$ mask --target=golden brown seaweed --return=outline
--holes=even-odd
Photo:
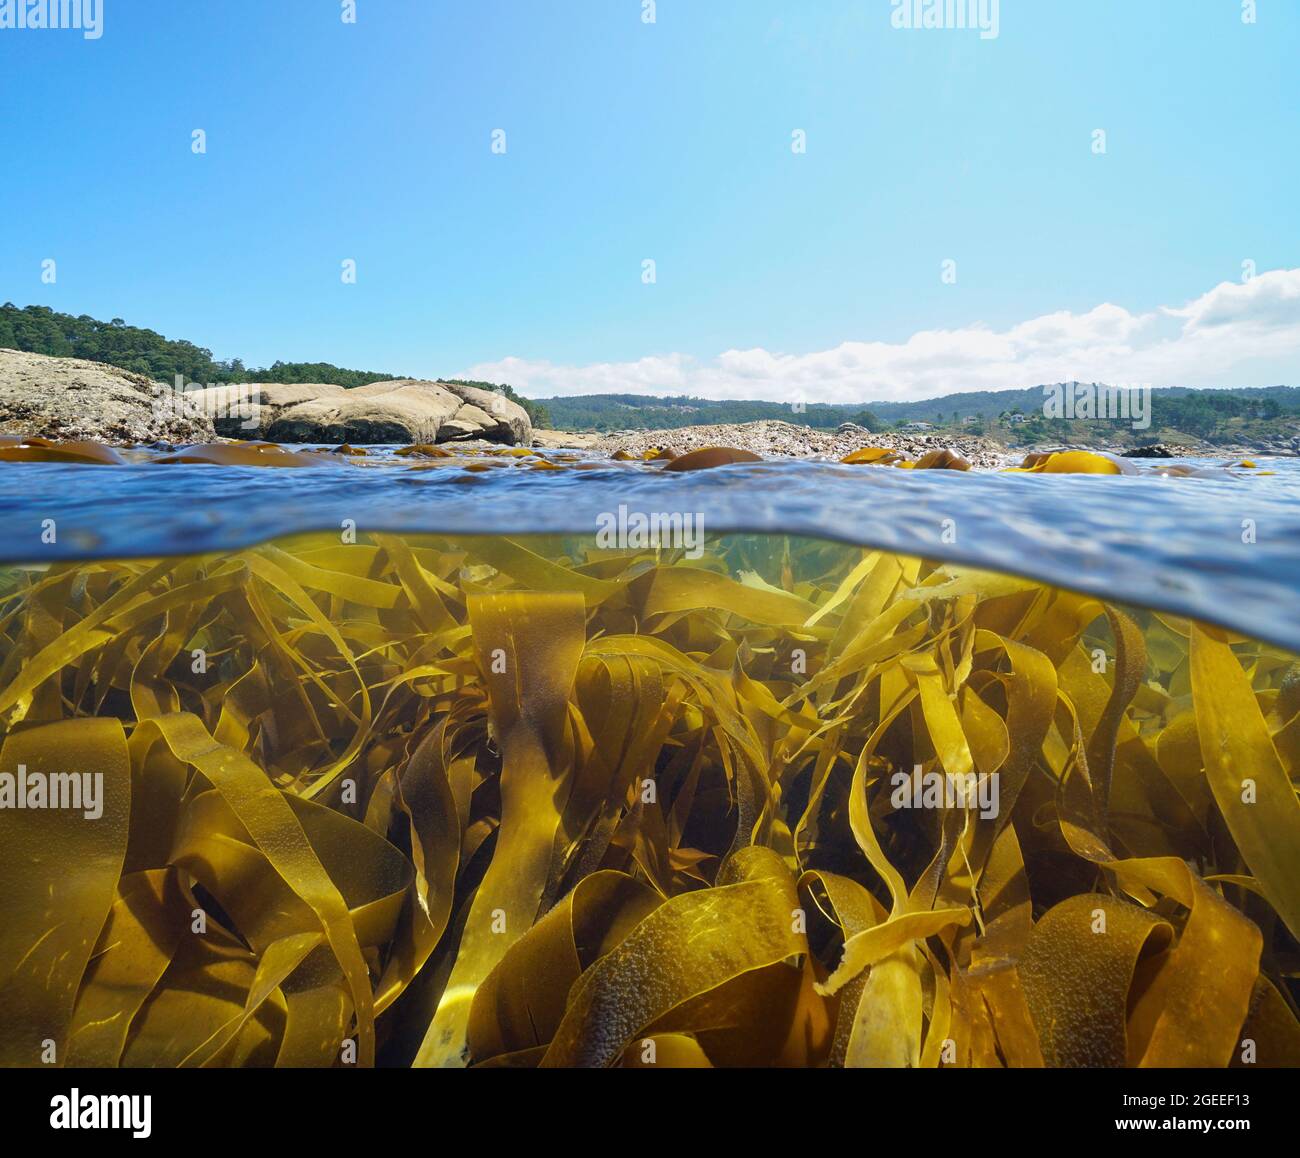
[[[96,1065],[957,1066],[1295,1064],[1294,937],[1300,919],[1300,708],[1294,656],[1202,625],[957,566],[784,537],[717,539],[698,561],[671,552],[598,550],[591,540],[374,536],[354,544],[312,536],[218,556],[17,568],[0,607],[0,772],[103,772],[108,788],[100,821],[62,812],[0,809],[0,1064]],[[898,788],[936,772],[1000,790],[994,816],[967,798],[908,808]]]

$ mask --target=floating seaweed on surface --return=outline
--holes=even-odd
[[[149,459],[154,464],[197,464],[227,466],[249,466],[293,468],[319,466],[331,461],[326,454],[308,451],[290,451],[275,443],[259,442],[228,442],[192,445]]]
[[[290,449],[273,442],[232,440],[163,450],[132,448],[124,455],[110,446],[86,442],[55,442],[39,437],[0,434],[0,463],[53,463],[71,465],[175,464],[274,467],[307,467],[331,465],[420,472],[437,468],[481,473],[511,465],[534,471],[594,470],[616,464],[628,470],[643,467],[673,473],[774,461],[747,450],[723,446],[704,447],[681,454],[666,448],[651,448],[637,456],[622,448],[605,457],[539,451],[528,447],[461,444],[417,444],[373,451],[345,443],[326,450],[315,448]],[[1254,477],[1273,475],[1248,459],[1224,465],[1203,466],[1175,463],[1143,470],[1128,460],[1109,454],[1079,450],[1054,450],[1027,454],[1019,466],[1000,468],[999,474],[1035,474],[1150,475],[1168,477],[1224,477],[1231,470],[1251,471]],[[971,473],[973,464],[947,447],[929,451],[914,460],[891,448],[865,446],[839,459],[842,465],[890,466],[907,470],[946,470]]]
[[[1109,475],[1134,474],[1139,472],[1134,465],[1123,459],[1088,451],[1069,450],[1032,453],[1026,456],[1019,468],[1009,468],[1010,471],[1051,474],[1074,473]]]
[[[665,460],[662,470],[670,472],[684,472],[712,468],[739,463],[755,463],[763,461],[759,455],[740,449],[725,447],[707,447],[688,452]],[[655,454],[655,460],[663,459],[663,451]]]
[[[879,447],[864,447],[852,452],[841,460],[844,465],[892,465],[905,461],[902,455],[891,449]]]
[[[92,442],[74,441],[54,442],[45,438],[11,435],[0,435],[0,462],[21,462],[58,463],[84,465],[124,465],[127,460],[113,448]]]
[[[1300,1065],[1295,989],[1300,908],[1300,672],[1293,655],[1204,625],[992,574],[817,541],[758,535],[717,538],[698,561],[679,552],[597,549],[591,539],[375,535],[352,545],[314,535],[217,556],[14,567],[0,590],[0,802],[9,776],[102,775],[101,815],[0,807],[0,1065],[36,1065],[52,1041],[60,1064],[98,1066],[438,1065],[519,1066],[1217,1066],[1254,1064]]]

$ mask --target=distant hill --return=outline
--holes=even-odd
[[[908,422],[923,421],[940,428],[958,426],[967,431],[1016,426],[1011,416],[1026,416],[1026,433],[1084,441],[1089,430],[1109,438],[1133,429],[1128,421],[1072,421],[1044,418],[1044,387],[962,393],[913,402],[873,401],[851,404],[809,404],[798,411],[788,404],[759,401],[719,401],[682,396],[664,398],[629,394],[592,395],[541,399],[557,429],[601,432],[638,429],[670,429],[698,425],[739,423],[772,419],[828,430],[850,421],[877,431]],[[1228,428],[1300,420],[1300,388],[1287,386],[1212,390],[1175,387],[1152,390],[1151,429],[1133,433],[1136,441],[1150,441],[1158,430],[1209,439],[1226,433]]]
[[[811,404],[797,413],[790,405],[763,401],[719,401],[683,396],[663,398],[630,394],[603,394],[539,399],[549,412],[557,429],[579,431],[611,431],[629,429],[673,429],[687,426],[726,423],[739,423],[777,419],[821,429],[832,429],[845,422],[854,421],[869,427],[882,424],[884,417],[876,407],[867,408],[862,405]]]

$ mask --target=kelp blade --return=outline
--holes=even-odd
[[[701,544],[608,545],[594,536],[495,537],[307,535],[225,555],[9,567],[0,590],[0,979],[2,1064],[103,1066],[866,1067],[1293,1065],[1300,1056],[1295,960],[1300,911],[1300,663],[1285,651],[1208,626],[998,575],[814,540],[729,534]],[[710,469],[735,461],[712,450],[669,460],[669,470]],[[1024,469],[1104,469],[1072,459]]]

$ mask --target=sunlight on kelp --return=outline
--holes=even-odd
[[[1055,474],[1088,474],[1115,475],[1140,473],[1132,463],[1111,456],[1087,451],[1054,451],[1028,454],[1019,467],[1004,467],[1004,473]],[[866,465],[893,466],[905,469],[934,469],[971,470],[971,464],[953,451],[945,449],[932,451],[913,461],[890,449],[879,447],[864,447],[842,458],[841,462],[846,465]]]
[[[879,1066],[1300,1065],[1294,990],[1300,925],[1300,669],[1292,655],[1210,628],[1005,577],[826,543],[772,536],[719,538],[696,561],[672,551],[598,549],[591,540],[372,536],[353,543],[316,535],[219,556],[7,569],[0,584],[0,773],[34,784],[57,774],[103,774],[98,818],[38,807],[0,809],[0,1063],[89,1065]]]

